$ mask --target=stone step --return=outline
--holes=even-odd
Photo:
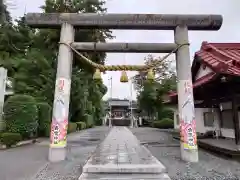
[[[100,173],[104,173],[109,174],[109,173],[122,174],[132,173],[133,174],[156,174],[160,175],[166,173],[166,169],[164,165],[160,162],[151,154],[147,148],[141,145],[137,139],[128,128],[124,127],[113,127],[108,135],[102,143],[97,147],[95,151],[87,162],[83,168],[83,173],[96,174]]]
[[[84,173],[80,176],[79,180],[170,180],[169,176],[166,174],[98,174]]]

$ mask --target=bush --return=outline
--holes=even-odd
[[[76,122],[77,126],[77,130],[87,129],[86,128],[86,123],[84,122]]]
[[[13,145],[15,145],[20,141],[22,140],[22,137],[20,133],[10,133],[6,132],[8,133],[3,133],[1,136],[1,142],[9,148],[10,147]]]
[[[76,132],[77,130],[77,124],[72,122],[69,122],[68,127],[68,133]]]
[[[38,122],[37,123],[38,115],[38,111],[37,106],[35,100],[32,96],[26,95],[16,95],[9,97],[4,106],[4,116],[6,123],[6,128],[7,132],[17,133],[21,134],[23,138],[29,138],[37,132]]]
[[[90,128],[94,126],[94,120],[92,115],[86,114],[85,115],[86,128]]]
[[[39,136],[48,137],[50,135],[51,123],[51,106],[47,103],[39,103],[37,104],[38,108],[38,134]]]
[[[0,144],[2,141],[2,136],[3,132],[0,132]]]
[[[174,128],[174,121],[173,120],[168,118],[164,118],[164,119],[158,121],[154,121],[153,123],[153,127],[158,128],[165,129],[169,129]]]
[[[168,108],[164,108],[160,110],[162,111],[159,112],[159,119],[163,119],[167,118],[172,119],[174,118],[174,111],[172,109]]]

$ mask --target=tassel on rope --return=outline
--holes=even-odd
[[[147,75],[147,80],[153,81],[155,77],[154,78],[154,73],[152,69],[149,69]]]
[[[99,69],[96,69],[95,74],[94,72],[93,79],[96,80],[101,80],[102,78],[101,77],[101,73]]]
[[[126,71],[122,71],[121,78],[120,77],[120,82],[124,83],[128,82],[128,77]]]

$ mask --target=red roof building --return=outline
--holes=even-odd
[[[201,48],[195,54],[191,69],[192,73],[193,88],[193,92],[195,108],[195,112],[197,127],[196,125],[197,132],[204,133],[211,129],[218,132],[219,136],[230,138],[235,138],[235,142],[240,146],[240,81],[240,43],[213,43],[203,42]],[[177,92],[169,92],[170,101],[167,103],[174,105],[174,127],[179,129],[179,120],[177,104],[178,100]]]
[[[203,42],[200,50],[196,52],[194,58],[191,71],[192,71],[192,77],[194,92],[194,98],[196,99],[197,94],[196,93],[197,89],[204,86],[209,83],[213,82],[215,80],[220,77],[229,77],[240,76],[240,43],[213,43]],[[177,98],[177,92],[171,92],[170,91],[169,96],[172,102],[176,102]]]

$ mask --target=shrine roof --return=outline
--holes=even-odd
[[[194,60],[197,58],[213,70],[214,72],[219,73],[234,75],[239,76],[240,74],[240,43],[213,43],[203,42],[200,50],[195,53],[195,56]]]
[[[199,51],[196,52],[194,58],[192,66],[193,86],[193,88],[200,86],[209,82],[215,77],[220,74],[226,75],[239,76],[240,76],[240,43],[213,43],[203,42],[201,47]],[[200,65],[205,65],[213,71],[200,78],[196,80],[195,79],[196,74],[200,67]],[[168,96],[172,97],[177,95],[177,92],[170,92]]]

